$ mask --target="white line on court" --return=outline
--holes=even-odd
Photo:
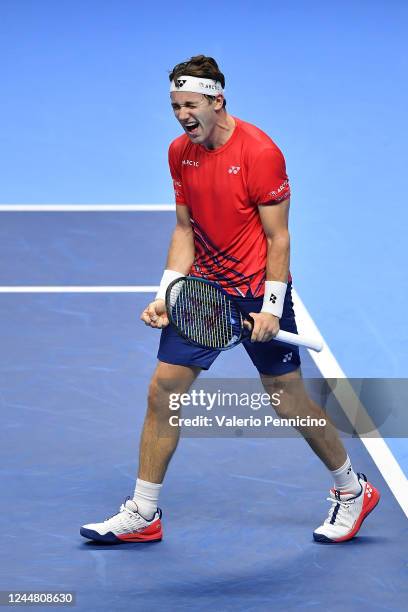
[[[49,204],[45,205],[9,204],[0,204],[0,212],[150,212],[154,211],[159,212],[175,210],[175,204],[128,204],[124,205],[104,204],[91,205],[89,204]]]
[[[364,437],[360,438],[401,507],[408,518],[408,481],[391,451],[382,437],[378,434],[378,437]],[[128,211],[141,212],[153,212],[174,211],[175,204],[84,205],[67,204],[63,205],[0,205],[0,212],[124,212]],[[153,286],[0,286],[0,293],[145,293],[156,292],[159,287]],[[324,378],[339,378],[346,379],[345,374],[325,342],[322,353],[308,352]],[[320,337],[324,341],[314,321],[294,289],[293,296],[299,330],[310,335]],[[350,408],[338,397],[339,402],[352,424],[355,413],[355,405]],[[359,411],[364,410],[355,395]],[[374,435],[378,433],[373,426],[370,430]],[[350,385],[348,396],[354,393]],[[332,392],[336,395],[336,389]]]
[[[157,292],[159,288],[158,286],[0,286],[0,293],[142,293]]]
[[[345,380],[336,393],[336,387],[332,391],[352,425],[356,420],[356,414],[364,415],[364,419],[368,426],[365,430],[370,432],[370,437],[361,436],[360,439],[387,483],[396,499],[408,518],[408,481],[400,466],[383,438],[374,425],[361,404],[350,383]],[[299,331],[313,337],[322,338],[324,345],[323,350],[319,353],[309,350],[310,356],[325,379],[346,379],[346,376],[327,344],[322,337],[314,321],[295,290],[293,290],[293,299]]]

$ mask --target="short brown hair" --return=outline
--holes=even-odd
[[[184,62],[178,64],[173,68],[169,74],[169,80],[172,81],[184,75],[189,76],[193,76],[212,79],[220,82],[223,88],[225,87],[225,79],[224,75],[220,70],[217,63],[214,58],[203,55],[197,55]],[[213,101],[214,97],[212,96],[204,95],[209,101]],[[224,99],[223,107],[226,108],[226,100]]]

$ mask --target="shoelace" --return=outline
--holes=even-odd
[[[338,524],[336,525],[342,524],[347,526],[347,523],[342,522],[342,518],[348,517],[348,510],[350,506],[354,503],[354,500],[335,500],[331,497],[326,497],[327,501],[333,502],[329,512],[328,518],[325,521],[326,524]],[[331,523],[333,515],[335,511],[338,505],[338,507],[334,523]]]
[[[134,518],[136,517],[140,517],[142,516],[138,513],[133,511],[126,507],[126,502],[132,498],[129,496],[125,498],[124,503],[121,504],[119,512],[121,512],[125,511],[129,516]],[[113,518],[117,516],[118,513],[115,513],[115,514],[111,516],[104,520],[104,522],[106,522]]]

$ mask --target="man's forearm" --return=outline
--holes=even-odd
[[[275,281],[279,281],[287,283],[288,279],[290,258],[290,239],[289,232],[285,231],[277,234],[272,237],[267,237],[267,255],[266,280]]]
[[[193,233],[192,229],[177,225],[173,233],[167,257],[166,268],[168,269],[177,271],[187,275],[194,260],[195,253]]]

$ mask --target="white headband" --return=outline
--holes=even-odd
[[[170,92],[179,91],[185,91],[207,95],[216,96],[219,94],[224,94],[221,82],[210,79],[191,76],[181,76],[175,80],[177,81],[172,80],[170,88]]]

